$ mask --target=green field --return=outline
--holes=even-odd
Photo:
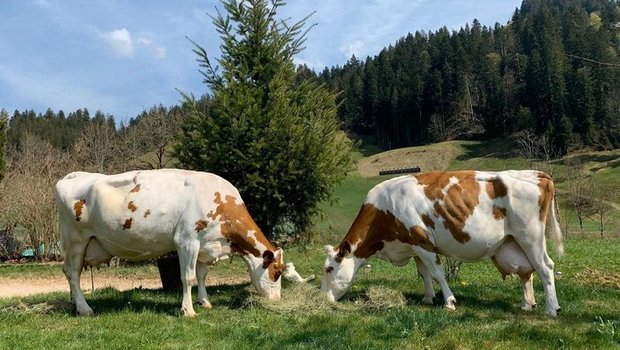
[[[83,348],[128,349],[184,349],[188,348],[229,349],[281,348],[286,349],[607,349],[618,349],[620,344],[620,240],[612,234],[601,240],[595,232],[565,232],[565,257],[552,257],[556,263],[558,296],[562,310],[557,319],[544,315],[544,295],[536,277],[535,289],[538,308],[528,313],[520,310],[520,284],[517,278],[503,280],[489,261],[463,265],[458,279],[450,283],[458,302],[456,311],[445,310],[439,293],[433,306],[422,305],[423,285],[413,266],[397,267],[380,260],[370,260],[370,266],[361,269],[350,293],[335,306],[315,298],[321,281],[317,279],[305,287],[283,282],[283,299],[278,305],[262,301],[248,283],[207,287],[213,307],[210,311],[197,308],[198,318],[188,319],[178,316],[181,293],[139,289],[121,292],[110,288],[85,295],[96,315],[90,318],[75,318],[68,293],[53,293],[22,298],[0,299],[0,349]],[[310,243],[286,246],[285,260],[294,262],[299,272],[305,276],[311,273],[321,276],[324,256],[322,245],[338,243],[355,216],[369,188],[386,178],[361,176],[354,173],[337,189],[338,202],[324,204],[325,216],[318,221]],[[526,160],[487,153],[488,145],[462,143],[463,152],[449,164],[449,168],[501,169],[526,167]],[[57,272],[58,266],[0,266],[0,278],[17,278],[43,276]],[[600,169],[593,171],[612,192],[620,188],[618,164],[605,155],[606,162],[598,162]],[[230,262],[223,262],[215,266],[209,276],[213,278],[243,276],[247,274],[240,258]],[[110,275],[119,274],[128,278],[157,273],[152,266],[102,270],[98,274]],[[586,163],[584,171],[598,166]],[[558,173],[568,166],[558,163]],[[381,285],[383,294],[372,294]],[[395,295],[400,302],[391,302]]]

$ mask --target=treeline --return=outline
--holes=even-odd
[[[115,118],[98,110],[92,118],[87,108],[84,109],[78,109],[67,114],[60,109],[57,113],[50,108],[43,114],[30,110],[21,111],[15,110],[10,119],[9,126],[7,133],[7,146],[19,148],[21,140],[25,134],[32,134],[48,142],[54,146],[63,150],[67,150],[72,146],[82,133],[85,128],[90,124],[106,123],[115,128]]]
[[[459,138],[496,138],[527,129],[541,136],[547,136],[556,152],[562,154],[573,148],[614,148],[620,146],[620,60],[618,56],[620,41],[620,7],[617,0],[525,0],[507,25],[483,26],[476,20],[458,31],[451,32],[445,27],[435,32],[418,32],[408,35],[378,54],[363,61],[353,56],[343,67],[334,67],[315,74],[306,68],[301,70],[305,77],[314,76],[341,93],[339,116],[346,128],[361,133],[373,134],[380,146],[394,148]]]
[[[11,116],[4,110],[0,111],[6,125],[0,140],[6,140],[2,150],[6,150],[8,159],[14,158],[22,152],[28,136],[34,137],[62,152],[69,154],[82,163],[83,170],[102,172],[121,171],[130,166],[141,168],[159,168],[172,165],[167,154],[168,148],[182,126],[184,113],[182,106],[166,107],[159,105],[144,111],[126,123],[117,124],[113,116],[98,110],[93,117],[86,108],[66,113],[61,110],[57,112],[49,109],[43,114],[31,110],[21,111],[16,110]]]

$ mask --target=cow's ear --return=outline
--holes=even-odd
[[[344,257],[351,252],[351,247],[350,243],[346,240],[340,244],[339,249],[337,256],[337,257],[342,258]]]
[[[265,250],[263,254],[263,260],[264,258],[263,267],[266,268],[274,261],[275,257],[274,252],[273,252],[269,250]]]
[[[325,245],[324,248],[325,253],[330,255],[333,254],[334,250],[334,247],[330,245]]]

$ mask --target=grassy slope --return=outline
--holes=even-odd
[[[20,299],[0,299],[0,349],[58,347],[67,348],[206,348],[229,349],[282,348],[286,349],[317,348],[331,349],[336,348],[460,349],[617,348],[620,344],[620,275],[617,268],[620,264],[620,239],[601,240],[570,238],[565,241],[566,256],[556,260],[556,270],[564,273],[556,283],[563,313],[554,320],[543,315],[544,297],[537,278],[535,287],[539,308],[531,313],[520,312],[520,287],[517,279],[502,280],[489,261],[464,265],[456,282],[451,283],[459,304],[456,312],[442,310],[440,297],[433,306],[419,305],[424,289],[412,265],[398,268],[377,259],[371,261],[372,267],[361,270],[351,292],[341,303],[345,308],[329,309],[309,308],[294,312],[279,312],[246,302],[253,289],[247,284],[217,286],[208,288],[214,308],[210,310],[197,310],[199,318],[187,319],[176,316],[181,294],[147,290],[119,291],[108,289],[86,297],[98,316],[86,319],[73,317],[67,293],[55,293]],[[294,262],[301,274],[322,274],[323,244],[335,244],[343,236],[358,210],[368,189],[386,178],[368,177],[352,174],[336,191],[341,200],[333,205],[325,204],[326,215],[317,226],[318,235],[310,245],[287,247],[285,259]],[[462,143],[463,153],[457,154],[448,167],[499,169],[521,167],[517,158],[502,159],[484,153],[488,146],[471,143]],[[369,287],[381,285],[403,294],[406,300],[404,307],[369,310],[360,307],[368,298]],[[230,263],[224,262],[213,267],[211,276],[243,276],[245,268],[239,258]],[[284,283],[283,304],[301,298],[288,283]],[[53,267],[38,267],[23,273],[44,273]],[[316,280],[311,283],[317,289],[320,282]],[[135,272],[139,274],[148,273],[148,269]],[[615,186],[611,175],[610,186]],[[618,169],[609,167],[612,173]]]

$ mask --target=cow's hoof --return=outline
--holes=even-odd
[[[558,308],[554,310],[547,310],[546,313],[550,316],[555,317],[560,313],[561,309],[562,308]]]
[[[76,311],[78,316],[93,316],[93,310],[89,307],[85,307],[87,308],[77,308]]]
[[[456,299],[453,297],[449,297],[446,301],[444,308],[451,310],[456,310]]]
[[[207,300],[204,300],[200,301],[200,304],[203,308],[208,309],[212,309],[212,304]]]
[[[422,300],[421,302],[424,304],[431,305],[434,303],[434,297],[430,296],[425,296]]]
[[[532,304],[527,304],[525,305],[524,305],[520,308],[524,311],[531,311],[536,308],[536,304],[530,305]]]
[[[197,316],[197,315],[194,310],[188,310],[184,308],[183,307],[180,311],[183,316],[189,318],[193,318]]]

